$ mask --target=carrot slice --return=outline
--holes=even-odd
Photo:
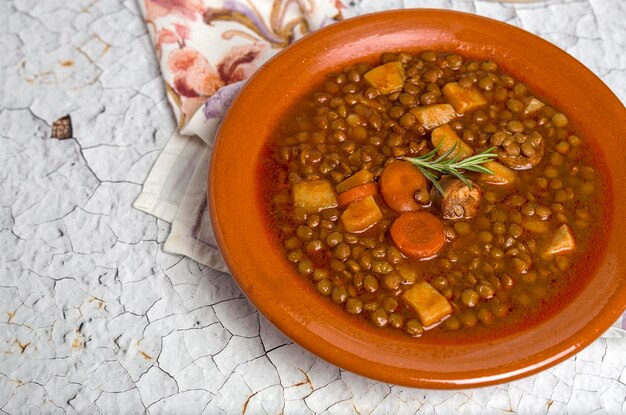
[[[376,184],[372,183],[368,183],[353,188],[344,192],[340,193],[337,197],[338,206],[341,208],[348,205],[352,201],[360,199],[367,196],[372,196],[377,193],[377,189]]]
[[[394,161],[385,167],[381,176],[380,183],[380,190],[385,203],[393,210],[399,213],[418,210],[420,206],[415,199],[415,193],[419,190],[426,186],[426,179],[416,166],[406,161]]]
[[[390,228],[390,235],[392,240],[399,250],[406,256],[416,258],[426,258],[431,257],[437,253],[443,246],[445,242],[443,222],[435,216],[426,212],[407,212],[399,216],[392,224]]]
[[[360,185],[372,182],[374,175],[366,169],[364,169],[355,173],[351,176],[337,184],[335,188],[338,193],[344,192]]]

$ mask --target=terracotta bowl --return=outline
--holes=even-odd
[[[607,330],[626,307],[626,210],[612,207],[626,205],[626,180],[623,173],[626,160],[626,109],[604,84],[578,61],[548,42],[512,26],[477,16],[453,12],[422,9],[395,11],[364,16],[338,23],[310,35],[286,49],[258,71],[241,92],[222,123],[214,149],[208,182],[210,213],[219,246],[236,281],[253,304],[276,326],[300,345],[333,364],[364,376],[396,384],[429,388],[460,388],[494,384],[530,375],[564,360],[589,344]],[[499,339],[463,345],[430,343],[426,337],[418,341],[401,333],[393,334],[360,322],[317,293],[310,282],[298,275],[279,249],[279,243],[265,219],[259,199],[258,165],[262,152],[279,120],[292,103],[322,81],[327,73],[368,57],[380,56],[381,52],[426,49],[454,52],[473,58],[493,60],[566,113],[578,134],[594,141],[602,148],[610,173],[611,193],[597,203],[607,203],[608,247],[588,286],[558,313],[528,330]]]

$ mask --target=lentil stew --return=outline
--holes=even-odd
[[[416,53],[384,53],[377,62],[360,62],[328,75],[327,79],[293,106],[281,121],[260,165],[261,192],[272,232],[280,241],[285,257],[314,288],[348,313],[386,330],[401,330],[411,336],[462,341],[514,333],[547,316],[571,300],[585,286],[604,249],[603,233],[607,231],[600,196],[607,188],[602,157],[592,143],[572,131],[567,115],[499,68],[495,62],[466,59],[457,54],[424,51]],[[477,171],[466,168],[474,160],[480,160]]]

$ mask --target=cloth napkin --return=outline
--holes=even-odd
[[[342,19],[342,9],[347,8],[338,0],[138,0],[153,41],[169,100],[178,124],[178,129],[168,141],[145,182],[141,193],[133,206],[172,224],[164,246],[164,251],[187,256],[218,271],[229,272],[218,249],[208,213],[206,182],[209,161],[216,130],[227,108],[247,78],[267,60],[287,45],[312,31]],[[615,323],[615,328],[626,328],[626,314]]]

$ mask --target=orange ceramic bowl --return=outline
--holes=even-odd
[[[575,59],[546,41],[512,26],[477,16],[453,12],[422,9],[395,11],[364,16],[338,23],[314,33],[287,48],[258,71],[240,93],[222,123],[214,149],[208,182],[211,219],[221,251],[239,286],[257,308],[282,331],[302,346],[333,364],[368,377],[396,384],[429,388],[462,388],[494,384],[530,375],[566,359],[599,337],[624,311],[626,304],[626,209],[613,209],[626,204],[626,180],[623,173],[626,162],[626,109],[601,81]],[[426,49],[453,52],[472,58],[495,60],[503,69],[529,85],[566,114],[578,135],[595,141],[602,149],[610,172],[609,188],[613,190],[597,203],[607,203],[608,249],[586,288],[554,315],[529,329],[511,336],[462,345],[429,343],[427,337],[417,340],[405,335],[375,328],[359,321],[317,293],[310,281],[299,276],[281,251],[277,235],[273,235],[260,202],[258,168],[263,152],[279,120],[292,103],[319,84],[329,72],[388,51],[414,51]]]

